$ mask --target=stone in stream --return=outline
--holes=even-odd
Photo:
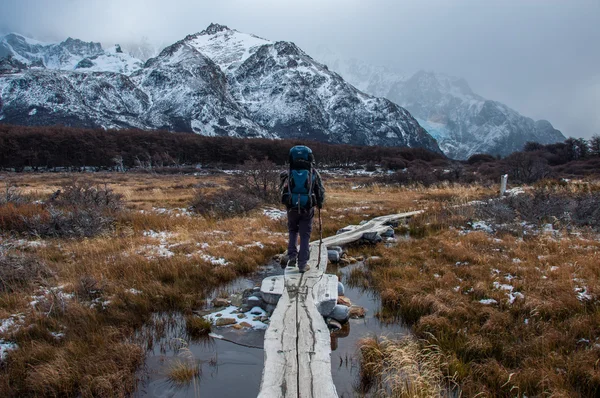
[[[333,310],[329,315],[329,317],[334,319],[343,324],[347,322],[349,318],[349,307],[348,307],[344,305],[336,305]]]
[[[374,244],[382,242],[382,237],[376,232],[365,232],[362,236],[360,240],[365,242],[367,243]]]
[[[344,296],[345,290],[344,285],[340,282],[338,282],[338,296]]]
[[[236,307],[241,307],[243,303],[243,298],[242,294],[232,294],[230,297],[231,304]]]
[[[366,309],[362,307],[352,305],[350,308],[349,313],[349,317],[353,319],[362,318],[364,318],[366,314]]]
[[[216,321],[215,325],[218,326],[225,326],[232,325],[237,323],[235,319],[231,318],[220,318]]]
[[[352,305],[351,301],[348,297],[342,296],[338,296],[337,303],[337,304],[342,305],[349,307],[353,306]]]
[[[382,238],[393,238],[395,234],[394,231],[394,229],[390,227],[385,231],[381,233],[380,234]]]
[[[240,322],[242,323],[238,324],[244,328],[252,328],[252,325],[247,322]]]
[[[238,314],[237,317],[239,319],[243,319],[247,317],[246,315],[242,313],[243,314]]]
[[[332,318],[327,318],[326,321],[328,328],[335,331],[335,330],[339,330],[342,328],[342,324],[336,320]]]
[[[216,307],[225,307],[229,306],[229,302],[227,299],[223,298],[215,298],[212,302],[213,306]]]
[[[267,313],[268,315],[272,315],[276,307],[276,304],[266,304],[264,309]]]
[[[247,304],[250,308],[257,307],[262,307],[263,303],[263,299],[256,296],[251,296],[246,299],[246,306]]]
[[[337,251],[340,255],[344,252],[343,251],[342,247],[338,246],[331,246],[326,248],[329,252],[330,250]]]
[[[332,250],[328,250],[328,260],[333,263],[336,263],[340,261],[340,254],[338,251]]]

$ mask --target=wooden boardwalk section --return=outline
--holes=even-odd
[[[288,268],[282,276],[265,278],[260,289],[264,300],[277,306],[270,319],[270,325],[265,334],[265,361],[259,398],[323,398],[338,397],[331,375],[331,346],[330,333],[324,319],[333,309],[337,303],[338,279],[336,275],[326,274],[328,256],[327,247],[343,245],[359,240],[366,233],[380,233],[390,228],[388,223],[409,218],[423,212],[417,211],[375,218],[362,225],[353,227],[346,232],[324,239],[321,244],[321,253],[319,257],[319,240],[310,244],[310,270],[301,275],[296,268]]]

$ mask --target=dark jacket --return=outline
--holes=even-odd
[[[312,186],[312,190],[314,197],[313,207],[315,205],[320,209],[321,209],[325,200],[325,189],[323,185],[321,177],[318,171],[314,168],[312,169],[313,173]],[[290,208],[289,202],[288,175],[288,171],[283,171],[280,175],[280,184],[281,202]]]

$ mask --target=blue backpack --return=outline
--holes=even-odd
[[[291,208],[297,208],[299,211],[312,209],[316,201],[312,190],[313,184],[313,169],[314,157],[311,149],[305,146],[296,146],[290,149],[289,157],[290,169],[288,175],[288,206]]]

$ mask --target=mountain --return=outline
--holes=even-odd
[[[447,156],[457,159],[466,159],[475,153],[486,153],[505,156],[515,151],[521,150],[526,142],[533,141],[546,144],[564,141],[565,137],[546,120],[537,121],[521,115],[516,111],[499,102],[488,100],[474,93],[464,79],[452,77],[437,73],[422,71],[408,77],[390,68],[374,66],[362,61],[354,60],[343,60],[326,50],[320,49],[320,58],[355,86],[373,95],[384,97],[406,108],[418,121],[438,142],[441,149]]]
[[[87,127],[161,129],[193,132],[205,135],[224,135],[241,137],[302,138],[346,144],[421,147],[437,152],[441,152],[436,142],[405,109],[388,100],[365,94],[316,61],[291,42],[275,42],[234,30],[212,23],[207,29],[178,41],[144,63],[122,52],[118,46],[105,51],[98,43],[85,43],[72,39],[59,43],[42,43],[13,34],[0,38],[0,53],[5,57],[0,63],[0,122],[36,125],[60,123]]]

